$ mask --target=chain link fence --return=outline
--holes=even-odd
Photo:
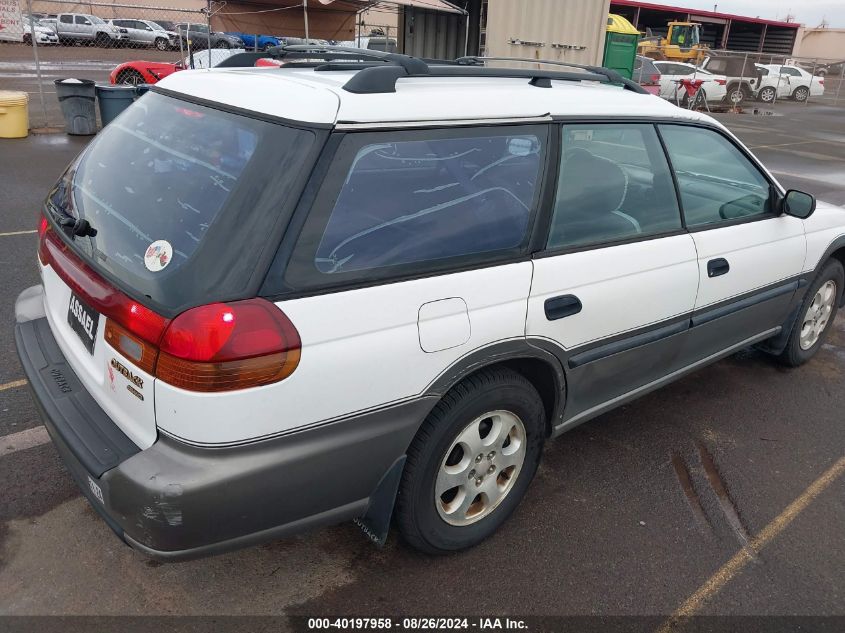
[[[634,79],[647,86],[654,85],[653,92],[680,105],[705,109],[745,107],[776,107],[781,103],[845,105],[845,59],[834,59],[799,57],[783,54],[759,53],[743,51],[682,49],[677,46],[660,47],[655,45],[640,50],[634,74]],[[691,96],[692,87],[700,89]]]
[[[165,76],[185,68],[203,68],[215,65],[231,54],[245,50],[263,50],[286,43],[300,44],[307,42],[302,36],[302,15],[293,13],[302,5],[267,10],[259,8],[246,11],[227,9],[224,2],[184,2],[194,8],[159,5],[157,0],[71,2],[67,0],[0,0],[0,89],[28,92],[31,128],[62,127],[63,119],[55,92],[54,81],[67,78],[89,79],[99,83],[154,83]],[[306,40],[314,43],[358,46],[393,52],[397,51],[398,29],[395,25],[366,22],[359,12],[353,38],[346,41]],[[222,24],[233,24],[233,16],[245,27],[240,31],[225,29]]]

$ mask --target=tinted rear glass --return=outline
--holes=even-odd
[[[75,164],[70,167],[48,199],[48,208],[57,217],[63,214],[86,219],[96,231],[96,236],[76,237],[72,242],[96,264],[128,285],[164,305],[180,305],[187,295],[189,303],[203,303],[202,291],[215,288],[204,283],[193,285],[185,281],[199,271],[193,260],[205,262],[200,271],[211,278],[232,278],[230,271],[254,262],[270,227],[275,223],[308,157],[314,138],[313,133],[188,103],[150,92],[99,133]],[[166,241],[165,260],[150,268],[149,248]]]

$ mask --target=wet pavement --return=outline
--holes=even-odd
[[[165,565],[146,559],[120,543],[77,491],[49,442],[16,451],[13,442],[37,439],[39,422],[25,386],[13,386],[23,376],[13,349],[13,300],[22,289],[37,282],[34,233],[36,215],[42,198],[63,167],[87,142],[62,135],[42,135],[19,141],[0,141],[0,320],[0,336],[0,614],[92,614],[461,615],[670,615],[750,542],[765,537],[806,490],[845,455],[845,317],[840,316],[826,345],[812,362],[796,371],[782,368],[760,352],[744,351],[574,430],[547,445],[541,468],[523,503],[499,533],[472,551],[438,558],[425,557],[407,548],[393,531],[385,548],[377,550],[351,523],[208,559]],[[698,613],[725,615],[845,615],[845,477],[832,480],[763,545],[716,592],[703,596]],[[845,111],[802,105],[782,117],[719,116],[749,144],[786,186],[800,187],[836,203],[845,205]]]

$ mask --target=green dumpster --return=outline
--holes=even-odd
[[[637,53],[637,45],[641,34],[630,22],[620,15],[610,14],[607,21],[607,29],[603,62],[603,66],[617,71],[626,78],[632,78],[634,64]]]

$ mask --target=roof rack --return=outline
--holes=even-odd
[[[574,81],[589,81],[618,84],[631,91],[643,94],[649,94],[638,84],[623,77],[617,72],[607,68],[555,61],[520,58],[466,56],[453,61],[439,60],[426,60],[396,53],[366,49],[326,45],[290,45],[273,47],[264,52],[234,54],[222,62],[217,67],[251,67],[259,59],[268,57],[281,60],[304,60],[302,66],[312,67],[317,71],[357,70],[356,74],[342,87],[345,91],[358,94],[374,94],[395,92],[396,81],[401,78],[412,77],[479,77],[528,78],[530,85],[541,88],[552,88],[551,80]],[[572,72],[536,69],[518,69],[492,68],[485,64],[490,61],[504,61],[551,65],[578,69],[579,72]],[[321,63],[313,63],[318,58]]]

